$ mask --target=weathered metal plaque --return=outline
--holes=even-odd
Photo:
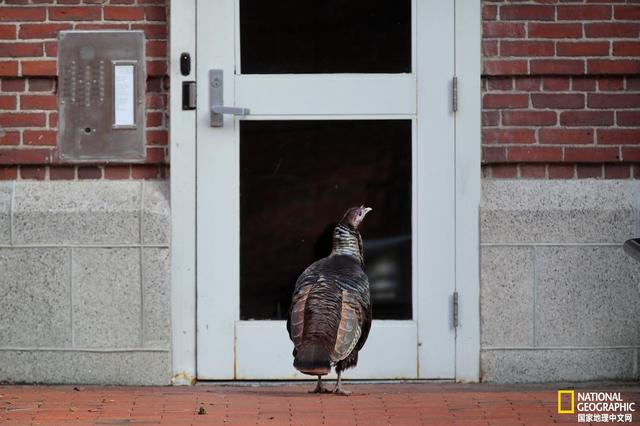
[[[146,155],[144,140],[145,120],[145,74],[144,33],[140,31],[60,31],[58,49],[59,103],[59,123],[58,140],[60,161],[129,161],[144,160]]]

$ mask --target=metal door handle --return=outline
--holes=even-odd
[[[210,96],[210,127],[222,127],[224,122],[223,117],[224,114],[242,115],[247,115],[251,112],[247,108],[223,106],[223,71],[220,69],[211,69],[209,73],[210,81],[209,80]]]

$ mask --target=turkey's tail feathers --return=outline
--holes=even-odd
[[[305,374],[317,376],[329,374],[331,367],[329,353],[327,349],[322,344],[311,344],[307,345],[303,345],[296,353],[293,364],[296,369]]]

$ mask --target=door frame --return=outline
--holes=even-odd
[[[428,163],[430,167],[416,171],[433,177],[434,184],[442,185],[442,178],[454,192],[455,218],[449,234],[449,258],[444,261],[451,267],[445,272],[453,281],[458,295],[459,323],[455,331],[455,381],[478,382],[480,372],[479,259],[480,162],[481,158],[480,129],[481,5],[477,0],[454,0],[454,28],[446,28],[436,25],[418,29],[418,37],[423,40],[437,40],[447,33],[453,38],[454,52],[444,52],[438,43],[420,43],[417,66],[420,76],[417,99],[439,98],[439,103],[429,101],[419,106],[418,116],[423,132],[436,135],[443,120],[453,120],[453,144],[433,144],[422,154],[439,160]],[[170,92],[171,214],[171,251],[172,379],[173,384],[194,384],[197,374],[196,231],[196,141],[197,115],[195,110],[182,111],[182,82],[196,80],[196,0],[170,2]],[[420,308],[418,313],[450,318],[453,307],[452,302]],[[433,229],[437,231],[439,218],[436,209],[426,209],[430,205],[438,205],[437,199],[429,199],[430,190],[417,202],[424,203],[428,221],[433,220]],[[429,75],[429,71],[442,62],[442,56],[454,63],[452,76]],[[182,52],[189,52],[192,58],[191,75],[181,76],[179,58]],[[453,74],[458,78],[458,106],[456,114],[452,113],[451,94]],[[436,11],[443,9],[440,0],[418,0],[420,8]],[[428,256],[420,267],[441,268],[441,259]],[[430,342],[429,336],[422,329],[418,340]],[[438,342],[431,342],[434,349]]]

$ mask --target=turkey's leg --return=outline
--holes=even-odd
[[[331,393],[331,391],[323,386],[321,381],[321,377],[319,374],[317,384],[314,390],[308,392],[311,393]]]
[[[346,395],[350,395],[352,392],[343,390],[342,386],[341,385],[341,371],[337,371],[337,382],[335,387],[333,391],[334,394]]]

